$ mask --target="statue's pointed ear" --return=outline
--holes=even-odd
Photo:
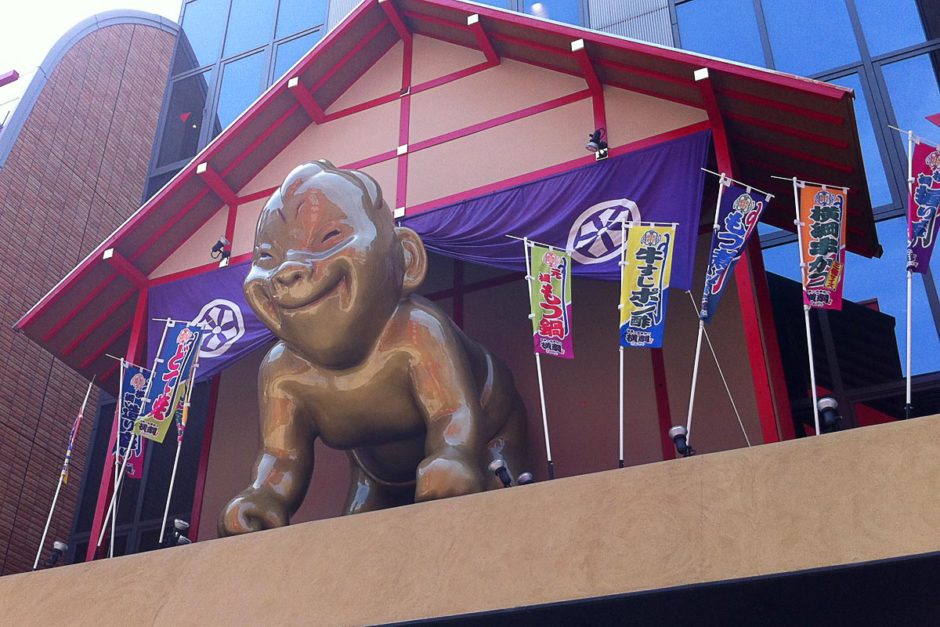
[[[406,227],[396,227],[395,231],[402,246],[404,257],[405,267],[403,281],[403,294],[407,295],[417,290],[422,284],[426,276],[428,263],[426,250],[420,237],[417,233]]]

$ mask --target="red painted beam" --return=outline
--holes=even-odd
[[[114,466],[114,456],[106,453],[99,487],[88,547],[86,553],[86,561],[91,561],[95,559],[97,552],[96,542],[101,529],[105,512],[110,501],[113,484]],[[143,345],[146,337],[148,290],[139,290],[126,357],[128,361],[136,363],[143,354]],[[117,437],[116,422],[113,422],[107,452],[113,451]]]
[[[43,341],[47,342],[60,332],[68,323],[74,319],[77,314],[82,311],[92,302],[109,286],[110,286],[118,275],[113,275],[100,283],[95,289],[91,291],[67,314],[61,317],[57,322],[43,337]]]
[[[592,62],[598,66],[646,78],[649,78],[687,87],[691,87],[693,82],[686,78],[652,70],[629,64],[606,59],[596,59]]]
[[[208,195],[209,190],[204,190],[198,193],[158,229],[153,233],[148,238],[131,257],[132,260],[137,260],[159,239],[190,211],[195,205]]]
[[[475,13],[467,17],[467,25],[472,33],[485,57],[488,62],[493,65],[499,64],[500,60],[499,56],[481,23],[479,14]]]
[[[146,287],[148,283],[147,277],[136,267],[114,248],[109,248],[102,254],[102,259],[107,262],[121,274],[125,278],[129,280],[136,288],[140,289]]]
[[[412,42],[412,33],[405,24],[400,13],[391,0],[378,0],[379,5],[385,13],[387,18],[401,38],[403,42],[408,43]]]
[[[733,112],[725,112],[723,117],[744,124],[758,127],[812,142],[840,149],[846,149],[849,145],[849,141],[824,136],[767,120]]]
[[[855,168],[847,164],[837,162],[809,153],[794,149],[788,148],[769,142],[757,139],[746,134],[736,133],[735,135],[738,140],[749,144],[762,150],[779,154],[794,159],[824,167],[848,174],[855,172]]]
[[[717,94],[723,97],[739,100],[762,107],[782,111],[828,124],[840,126],[846,122],[844,117],[830,114],[764,97],[729,88],[717,88]]]
[[[205,160],[196,167],[196,174],[200,176],[210,189],[228,206],[236,206],[238,203],[237,195],[218,173]]]
[[[299,77],[294,76],[288,83],[288,90],[315,123],[321,124],[326,120],[324,112],[312,95],[300,82]]]
[[[662,456],[663,460],[676,459],[676,453],[673,441],[669,437],[668,433],[672,425],[672,420],[668,394],[667,378],[662,349],[651,349],[650,352],[658,417]]]
[[[594,126],[596,130],[602,128],[606,130],[606,114],[603,89],[602,83],[598,78],[596,71],[586,49],[586,45],[584,39],[579,39],[571,42],[571,49],[581,69],[583,76],[592,95],[594,119]]]
[[[787,419],[779,414],[774,399],[767,355],[760,322],[762,315],[772,317],[772,310],[761,311],[755,293],[755,282],[766,281],[766,276],[752,276],[753,270],[748,254],[740,259],[734,273],[742,318],[760,424],[764,443],[780,441],[778,424]],[[723,116],[717,101],[716,93],[708,68],[700,68],[693,73],[713,132],[713,142],[719,171],[730,177],[736,177],[734,164]],[[760,254],[758,238],[752,238],[750,245],[759,247],[756,254]],[[769,329],[774,335],[776,329]]]
[[[64,357],[70,355],[86,339],[106,322],[122,306],[136,293],[133,291],[129,291],[121,297],[112,302],[109,307],[100,314],[79,334],[64,348],[61,354]]]
[[[198,540],[198,536],[202,511],[209,457],[217,407],[220,384],[222,373],[218,373],[211,380],[209,394],[209,401],[196,477],[189,537],[194,542]]]
[[[286,111],[273,122],[237,156],[222,170],[222,175],[226,176],[260,145],[288,119],[302,106],[298,103],[288,108]]]
[[[372,29],[367,34],[318,80],[309,88],[311,93],[315,93],[338,72],[353,58],[357,55],[387,26],[387,22],[381,22]]]
[[[130,319],[105,340],[99,344],[98,348],[80,364],[80,369],[86,369],[104,354],[111,345],[130,329],[133,319]]]

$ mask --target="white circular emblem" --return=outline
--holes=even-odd
[[[203,326],[205,336],[199,354],[200,358],[208,358],[217,357],[225,353],[237,340],[243,336],[245,328],[242,313],[239,306],[233,302],[225,299],[215,299],[206,304],[191,323]]]
[[[620,221],[636,222],[640,220],[640,211],[635,202],[628,199],[616,199],[595,204],[584,211],[574,222],[569,232],[567,248],[571,253],[573,259],[583,264],[594,264],[603,263],[620,255],[622,240]]]

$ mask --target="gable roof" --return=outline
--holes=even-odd
[[[789,183],[770,180],[770,175],[783,174],[850,187],[848,249],[870,257],[879,252],[855,124],[851,90],[807,79],[565,25],[515,13],[454,0],[365,0],[157,193],[96,248],[16,323],[15,327],[88,378],[103,368],[105,353],[124,354],[130,335],[136,292],[147,283],[147,276],[224,204],[242,201],[237,192],[309,125],[329,122],[337,113],[324,113],[358,78],[400,40],[417,34],[480,50],[491,62],[506,57],[593,81],[596,89],[605,84],[696,107],[717,115],[736,162],[735,177],[789,199]],[[764,218],[773,225],[792,230],[792,209],[785,199]],[[708,69],[708,92],[693,76],[701,68]],[[106,387],[115,380],[113,367],[102,378]],[[377,100],[396,101],[401,94],[392,93]],[[575,40],[583,40],[583,49],[571,46]]]

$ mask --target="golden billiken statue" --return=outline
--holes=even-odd
[[[477,492],[500,485],[487,466],[496,459],[504,460],[513,476],[522,470],[525,440],[525,411],[508,369],[483,347],[466,337],[438,307],[414,293],[424,281],[428,259],[420,237],[408,228],[396,227],[376,181],[362,172],[339,170],[325,160],[296,167],[263,208],[257,227],[252,265],[243,289],[255,313],[281,340],[267,353],[259,372],[261,447],[252,483],[222,510],[219,525],[222,536],[286,525],[305,497],[314,467],[314,441],[319,437],[329,446],[348,451],[352,474],[345,510],[349,514],[408,503]]]

